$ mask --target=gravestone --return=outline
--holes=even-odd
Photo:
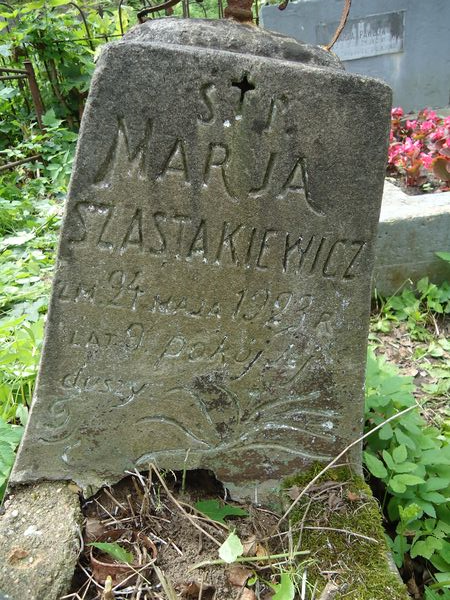
[[[98,62],[82,125],[62,231],[42,361],[30,419],[12,476],[13,484],[46,479],[70,479],[89,491],[120,479],[128,469],[146,469],[150,461],[163,469],[211,469],[236,497],[266,497],[284,476],[306,469],[316,461],[327,462],[362,433],[363,390],[371,274],[386,155],[390,92],[384,83],[345,73],[337,59],[327,52],[278,35],[229,22],[164,20],[136,26],[121,42],[107,45]]]

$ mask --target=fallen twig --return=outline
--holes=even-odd
[[[35,155],[22,159],[9,163],[0,166],[0,173],[7,170],[13,169],[18,166],[19,166],[28,162],[31,162],[39,159],[43,157],[39,154]]]
[[[248,563],[264,561],[271,560],[275,560],[285,558],[293,558],[297,556],[310,554],[310,551],[297,551],[293,552],[289,552],[283,553],[264,556],[259,556],[247,557],[241,556],[235,559],[234,563]],[[188,569],[188,573],[189,572],[205,566],[223,565],[228,564],[222,559],[217,559],[215,560],[211,560],[203,561],[194,565]]]

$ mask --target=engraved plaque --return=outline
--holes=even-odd
[[[281,36],[227,22],[166,20],[139,25],[120,42],[107,46],[99,59],[84,116],[63,226],[41,367],[29,424],[12,477],[14,482],[43,479],[71,479],[89,490],[119,480],[127,469],[146,469],[149,461],[169,469],[210,468],[236,496],[268,495],[284,476],[308,467],[315,461],[327,462],[361,433],[365,357],[373,247],[382,192],[390,101],[390,90],[381,82],[346,74],[332,55]]]
[[[386,54],[402,52],[404,40],[404,25],[405,11],[394,12],[372,15],[358,19],[349,20],[339,38],[333,47],[333,51],[338,55],[341,60],[349,60]],[[319,24],[316,28],[317,44],[327,44],[338,27],[338,23]]]

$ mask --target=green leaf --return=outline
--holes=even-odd
[[[442,478],[436,477],[429,477],[431,478],[427,479],[423,487],[424,490],[428,492],[430,491],[434,491],[444,489],[448,487],[450,483],[446,480]]]
[[[280,583],[275,585],[271,584],[271,586],[275,593],[271,600],[293,600],[295,596],[295,587],[289,573],[282,573],[280,576]]]
[[[402,567],[404,554],[409,550],[410,546],[407,539],[404,535],[397,535],[393,541],[387,536],[388,543],[393,551],[394,555],[394,559],[396,564],[398,568]]]
[[[62,120],[56,118],[55,112],[53,108],[49,110],[43,115],[42,120],[43,124],[48,127],[58,127],[62,122]]]
[[[450,542],[448,541],[444,541],[443,544],[442,548],[440,550],[440,554],[443,559],[448,563],[450,564]]]
[[[393,479],[394,479],[398,482],[408,486],[409,486],[417,485],[425,482],[422,478],[415,475],[409,474],[398,474],[400,475],[395,475]]]
[[[416,496],[415,496],[414,500],[416,504],[417,504],[423,509],[424,513],[434,518],[436,518],[436,510],[433,504],[422,499]]]
[[[383,458],[386,464],[390,470],[394,470],[395,468],[395,464],[390,453],[386,450],[383,450],[382,453]]]
[[[8,444],[0,440],[0,481],[9,477],[9,474],[14,463],[15,457],[14,449]]]
[[[420,497],[424,499],[426,501],[431,502],[435,504],[440,504],[445,503],[448,499],[448,498],[436,491],[431,491],[433,492],[418,492],[420,493]]]
[[[404,508],[401,506],[399,506],[399,511],[401,520],[403,524],[408,524],[417,519],[421,517],[423,510],[415,503],[411,503]]]
[[[133,554],[125,549],[116,542],[95,542],[88,544],[94,547],[111,556],[111,557],[119,562],[130,564],[132,563],[134,559]]]
[[[418,471],[418,467],[419,466],[414,463],[408,462],[402,462],[404,463],[394,465],[393,470],[397,473],[410,473],[414,471]]]
[[[6,423],[0,418],[0,441],[7,443],[14,447],[20,442],[23,432],[23,427],[19,426],[11,425]]]
[[[240,539],[234,532],[231,532],[226,539],[219,549],[219,557],[227,563],[232,563],[236,561],[243,553],[244,549]]]
[[[450,562],[444,560],[442,556],[442,548],[440,552],[435,554],[431,557],[430,561],[434,568],[441,572],[445,572],[450,571]]]
[[[401,444],[401,445],[395,448],[394,449],[392,453],[393,458],[396,463],[401,463],[405,461],[406,461],[407,455],[407,450],[405,445]]]
[[[433,590],[428,587],[426,587],[425,590],[425,597],[424,595],[425,600],[443,600],[442,596]]]
[[[0,91],[0,99],[6,100],[15,97],[19,92],[13,87],[3,87]]]
[[[224,518],[232,516],[248,516],[248,512],[238,507],[232,506],[233,505],[222,504],[216,499],[209,500],[199,501],[193,506],[200,512],[214,521],[224,524],[226,524]]]
[[[427,559],[430,559],[434,552],[442,547],[443,543],[442,540],[438,539],[433,536],[427,536],[424,540],[420,540],[413,544],[410,552],[411,558],[416,558],[417,556],[421,556]]]
[[[0,44],[0,56],[4,57],[5,58],[9,58],[10,52],[12,45],[11,43],[6,43],[4,44]]]
[[[435,252],[436,256],[447,262],[450,262],[450,253],[448,252]]]
[[[381,460],[376,457],[368,452],[364,452],[364,460],[367,467],[372,474],[377,478],[382,479],[388,476],[388,473],[386,469]]]
[[[393,477],[389,480],[388,484],[391,489],[394,493],[398,493],[401,494],[405,492],[407,488],[407,487],[404,483],[400,482]]]
[[[388,424],[384,425],[379,431],[379,438],[383,440],[388,440],[392,438],[393,436],[393,430],[389,422]]]

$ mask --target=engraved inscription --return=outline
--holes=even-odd
[[[272,227],[261,229],[245,223],[224,221],[220,224],[200,217],[195,219],[191,215],[174,214],[142,208],[134,209],[127,206],[114,207],[101,204],[79,202],[69,216],[77,233],[69,240],[74,244],[82,244],[97,248],[101,251],[123,255],[139,254],[189,261],[199,259],[202,264],[232,266],[259,271],[272,271],[290,274],[320,274],[325,278],[349,280],[360,275],[359,263],[366,244],[362,241],[346,239],[329,239],[320,235],[288,232]]]
[[[168,177],[174,178],[186,185],[190,185],[193,177],[192,169],[199,158],[193,159],[192,142],[187,139],[163,137],[156,132],[152,119],[148,120],[143,133],[130,130],[123,117],[117,117],[117,134],[95,178],[96,185],[103,187],[120,173],[126,176],[135,176],[161,186]],[[287,117],[288,100],[284,97],[272,99],[266,124],[252,111],[241,114],[242,106],[246,101],[242,90],[237,111],[231,122],[227,121],[230,127],[230,134],[222,141],[211,141],[204,149],[199,164],[203,165],[202,174],[203,186],[207,187],[212,178],[220,177],[220,183],[226,198],[234,202],[244,199],[241,193],[237,193],[232,183],[236,178],[239,161],[238,149],[232,140],[237,136],[232,132],[237,128],[248,128],[250,119],[253,124],[251,128],[268,136],[275,127],[288,140],[294,130]],[[307,159],[299,148],[288,153],[274,148],[265,156],[266,150],[262,149],[261,159],[256,162],[261,165],[248,182],[247,194],[254,198],[274,198],[278,201],[300,201],[316,215],[323,216],[323,211],[312,196],[308,178]],[[214,84],[205,84],[200,91],[203,108],[197,122],[201,128],[212,128],[217,120],[218,109],[217,91]],[[149,160],[157,146],[158,160]]]

